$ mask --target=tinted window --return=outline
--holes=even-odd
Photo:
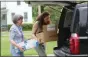
[[[81,7],[80,9],[79,7],[80,13],[80,19],[79,23],[81,27],[85,27],[87,22],[87,8],[85,7]]]
[[[71,27],[71,31],[72,33],[76,33],[80,31],[82,34],[82,31],[80,29],[83,27],[88,27],[87,24],[88,23],[87,20],[88,16],[87,18],[88,12],[87,4],[78,4],[75,9],[74,12],[72,23]],[[87,7],[86,8],[86,9],[83,8]],[[85,30],[85,29],[86,28],[82,29]]]
[[[77,8],[75,16],[76,17],[72,20],[74,21],[73,24],[73,28],[70,28],[74,30],[71,32],[76,32],[80,29],[78,29],[79,23],[79,10]]]
[[[78,25],[79,29],[78,27],[79,31],[78,32],[80,36],[87,36],[88,34],[86,33],[87,29],[87,25],[88,27],[87,22],[88,24],[87,15],[87,10],[88,8],[86,7],[80,7],[79,9],[80,13],[79,18],[79,27]]]
[[[73,12],[71,11],[67,11],[64,23],[64,27],[70,27],[72,19],[72,16]]]

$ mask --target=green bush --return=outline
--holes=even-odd
[[[32,30],[32,28],[33,24],[23,24],[22,28],[23,26],[23,31]]]
[[[8,32],[9,30],[12,25],[8,25]]]
[[[23,24],[22,27],[23,31],[33,30],[32,29],[33,24]],[[9,30],[12,25],[8,25],[8,32]]]

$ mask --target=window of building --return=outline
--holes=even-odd
[[[17,1],[17,5],[20,5],[22,3],[19,1]]]
[[[6,20],[7,19],[7,15],[5,14],[2,15],[2,20]]]
[[[16,13],[11,13],[12,17],[13,19],[13,17],[15,14]]]
[[[27,22],[28,16],[27,12],[24,12],[24,21]]]

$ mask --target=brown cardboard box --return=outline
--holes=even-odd
[[[36,34],[37,38],[40,39],[41,44],[43,42],[44,43],[45,42],[56,41],[57,39],[57,30],[55,29],[55,25],[44,25],[43,28],[43,32]]]

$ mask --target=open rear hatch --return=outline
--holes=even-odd
[[[40,0],[38,1],[27,1],[26,3],[33,5],[60,5],[64,6],[71,5],[73,6],[77,4],[77,2],[73,1],[64,1],[52,0],[54,1],[51,0],[47,1],[43,0],[45,1]],[[25,1],[26,1],[27,0],[25,0]]]

